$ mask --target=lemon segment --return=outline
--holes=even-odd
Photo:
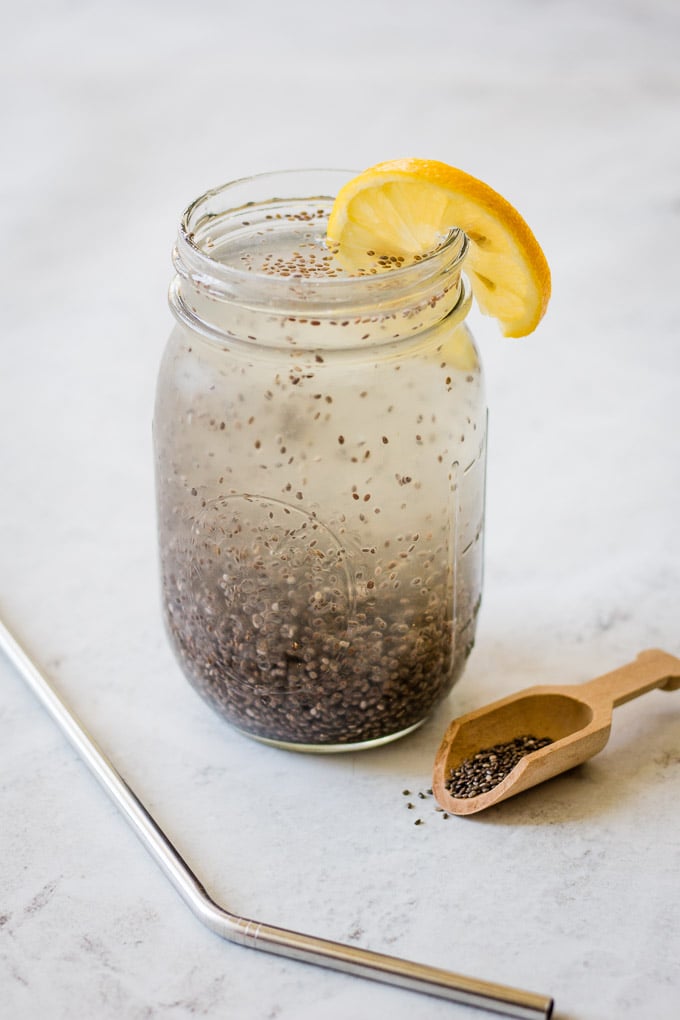
[[[327,241],[345,268],[360,273],[376,265],[381,269],[410,263],[437,248],[454,227],[464,231],[470,242],[464,266],[480,311],[497,319],[505,336],[522,337],[534,330],[547,310],[551,289],[550,268],[537,240],[517,210],[491,187],[464,171],[436,161],[405,159],[380,163],[349,181],[337,194],[327,226]]]

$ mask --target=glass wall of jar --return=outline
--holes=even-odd
[[[466,249],[465,235],[455,230],[437,250],[408,265],[349,274],[325,244],[325,226],[335,193],[350,175],[326,170],[261,175],[208,192],[189,207],[180,224],[170,302],[177,321],[160,368],[154,427],[163,605],[171,641],[189,681],[234,727],[261,740],[305,750],[344,750],[375,745],[413,731],[451,690],[472,647],[481,594],[486,412],[480,357],[464,320],[470,301],[461,270]]]

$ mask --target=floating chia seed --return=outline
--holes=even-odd
[[[516,737],[510,741],[483,748],[470,758],[465,759],[457,768],[451,770],[450,776],[445,785],[453,797],[462,799],[476,797],[491,790],[502,782],[523,757],[552,743],[551,738],[544,737],[540,738],[527,734]]]

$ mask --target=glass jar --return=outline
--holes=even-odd
[[[300,750],[334,751],[373,746],[404,735],[420,725],[457,680],[472,647],[482,584],[486,411],[479,355],[464,319],[471,299],[461,271],[468,241],[455,229],[435,251],[408,265],[349,276],[325,245],[325,227],[335,193],[351,175],[330,170],[259,175],[206,193],[184,212],[175,249],[170,304],[177,321],[160,368],[154,426],[163,598],[166,621],[174,649],[191,684],[236,728],[260,740]]]

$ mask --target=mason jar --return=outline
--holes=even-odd
[[[466,236],[456,229],[435,250],[408,264],[383,259],[377,269],[350,276],[324,242],[333,196],[352,175],[333,171],[296,171],[256,176],[208,192],[188,206],[179,228],[169,300],[176,322],[160,367],[154,424],[162,594],[167,630],[179,661],[191,685],[235,728],[262,741],[298,750],[335,751],[374,746],[407,734],[422,723],[459,677],[473,644],[482,584],[486,411],[480,356],[465,320],[471,297],[463,274]]]

